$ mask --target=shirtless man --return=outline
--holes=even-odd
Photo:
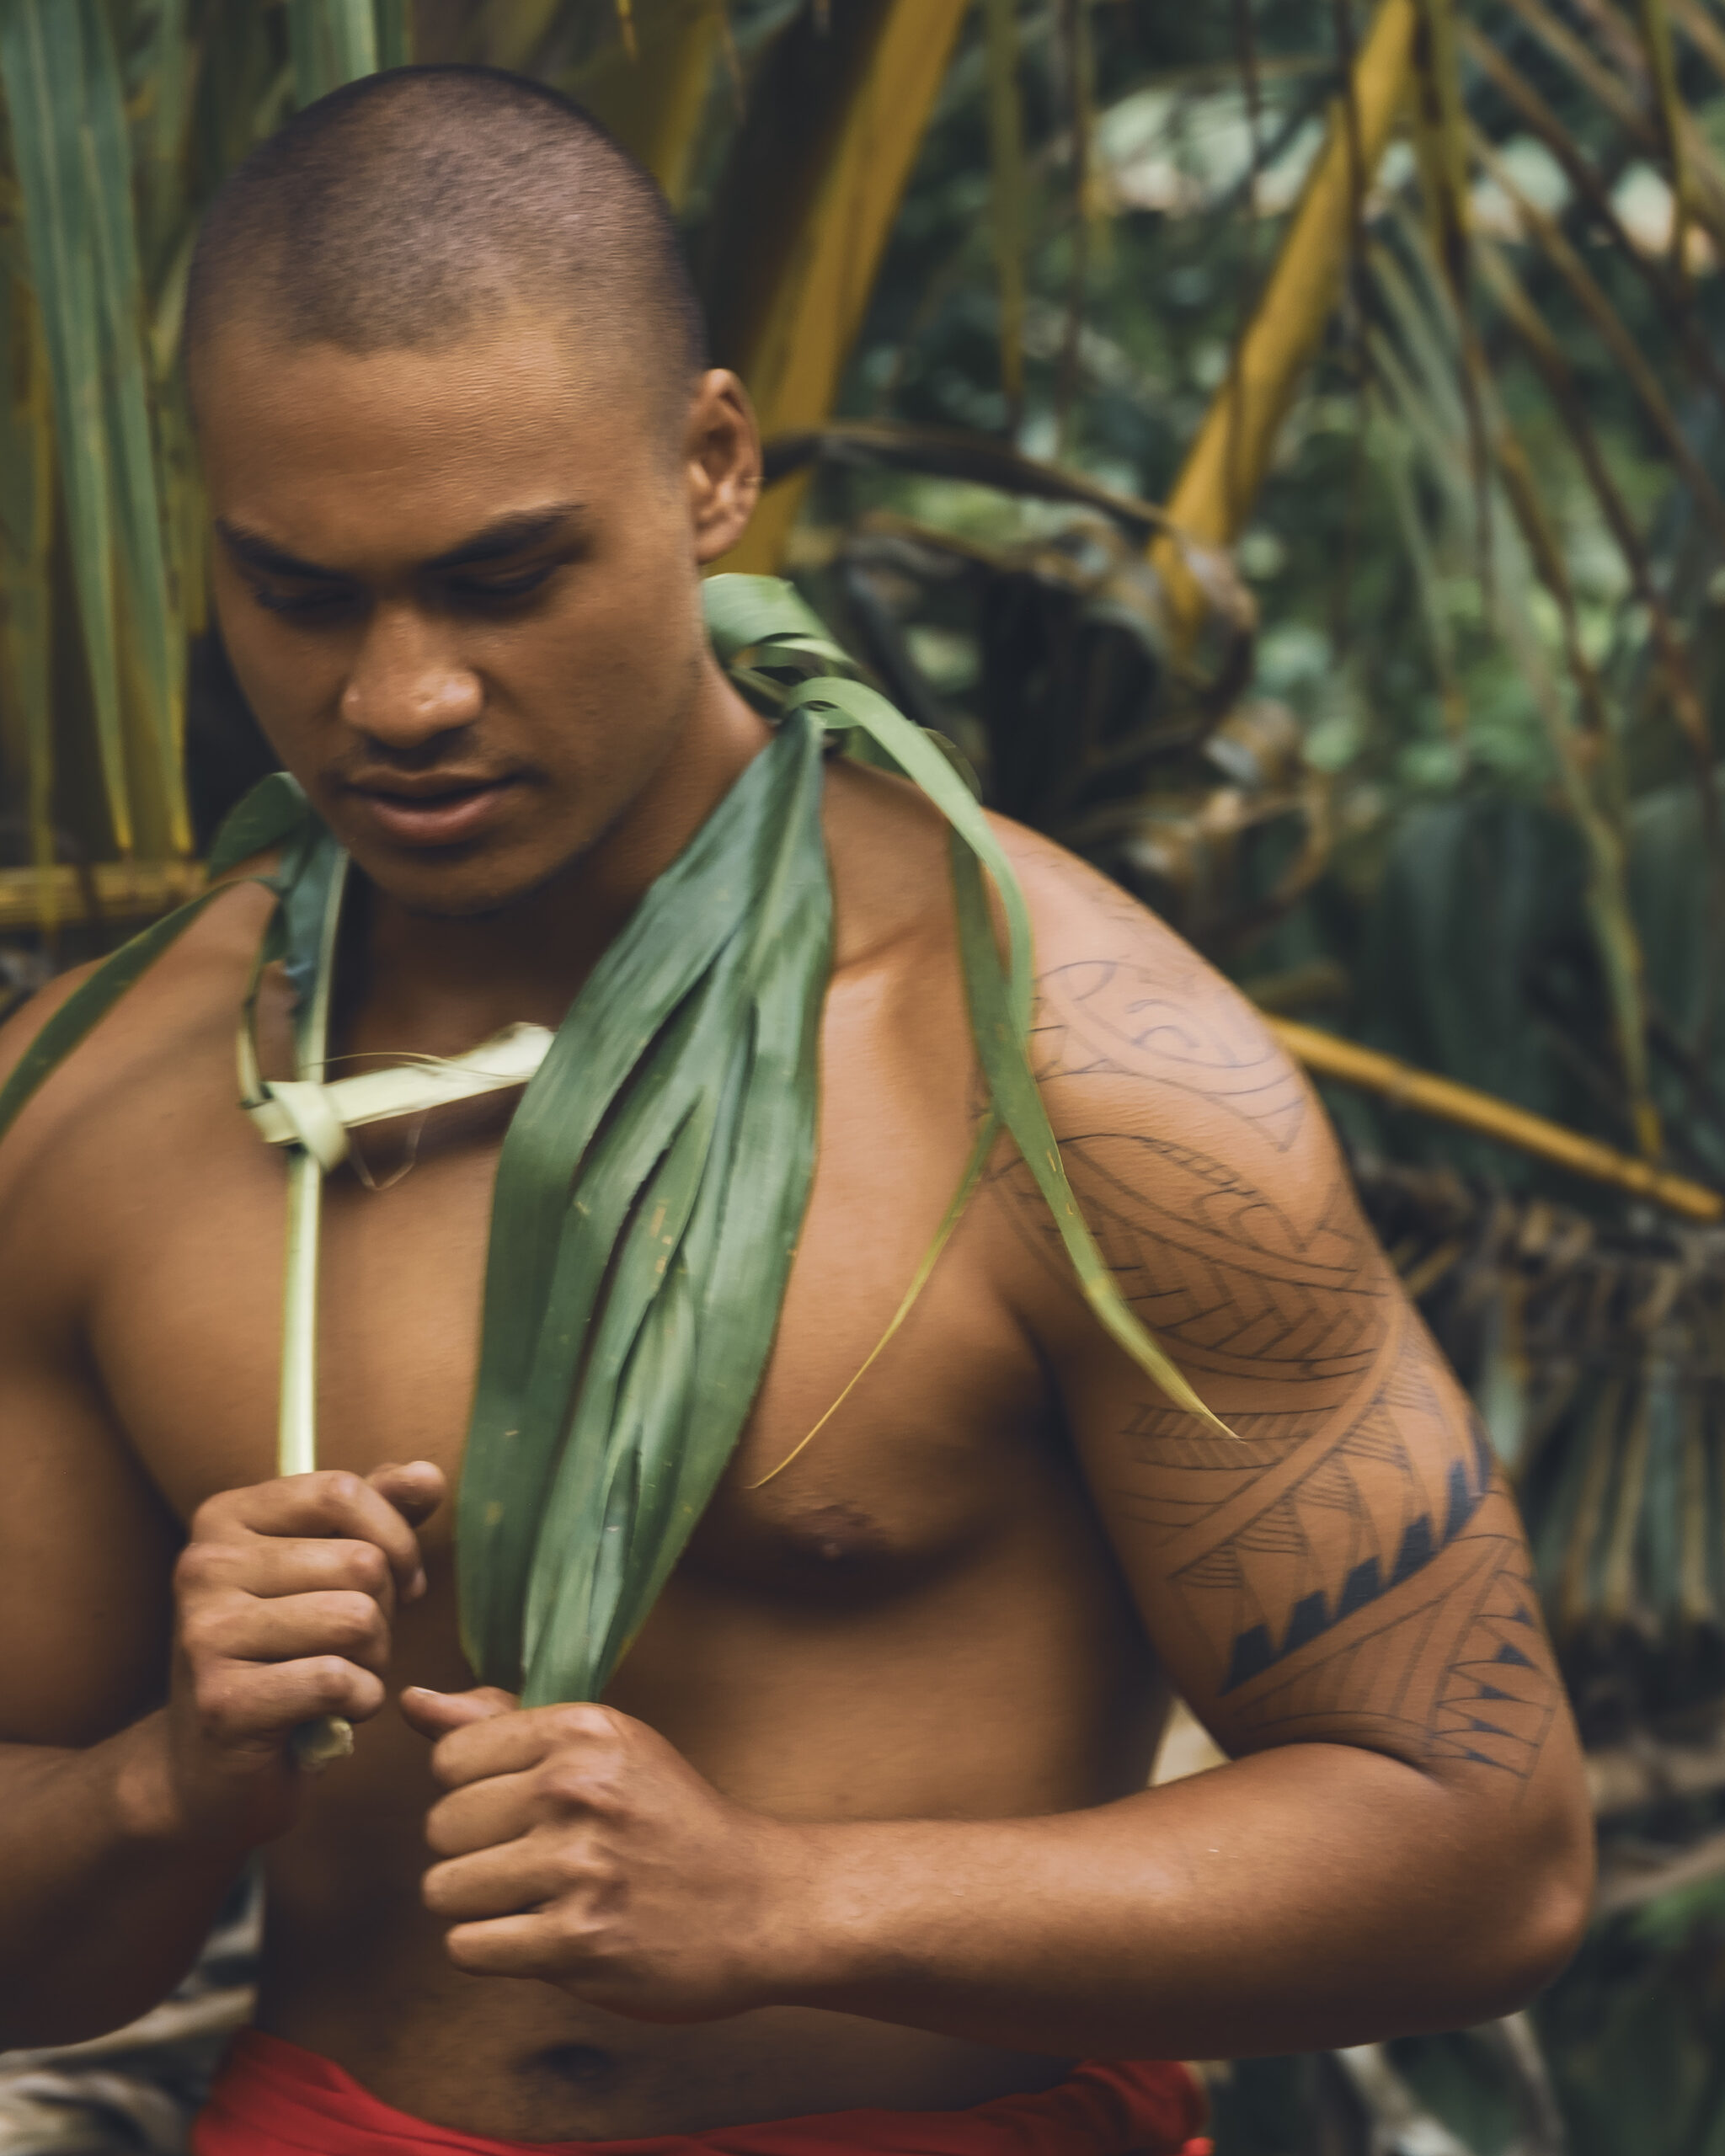
[[[977,1097],[943,825],[908,787],[838,761],[825,812],[838,945],[823,1035],[820,1159],[801,1244],[760,1397],[729,1476],[603,1705],[523,1710],[476,1691],[457,1646],[447,1494],[460,1470],[487,1223],[506,1102],[440,1111],[410,1173],[368,1189],[350,1171],[331,1178],[323,1304],[322,1446],[315,1476],[274,1475],[283,1163],[234,1108],[233,1027],[265,902],[254,886],[219,900],[33,1102],[0,1153],[0,2042],[43,2044],[124,2022],[174,1984],[243,1865],[266,1867],[267,1937],[258,2015],[275,2056],[330,2063],[376,2099],[456,2135],[526,2143],[700,2132],[865,2107],[942,2114],[1062,2083],[1074,2061],[1252,2053],[1471,2023],[1516,2006],[1575,1945],[1590,1883],[1577,1743],[1537,1618],[1527,1551],[1468,1409],[1357,1213],[1325,1118],[1249,1008],[1154,918],[1056,846],[1003,825],[1037,935],[1039,1079],[1082,1204],[1125,1293],[1236,1436],[1175,1411],[1103,1336],[1075,1288],[1023,1163],[1001,1149],[903,1333],[793,1466],[756,1488],[841,1390],[881,1332],[925,1247],[972,1141]],[[451,1054],[516,1020],[551,1025],[652,878],[676,857],[768,736],[716,665],[700,626],[702,567],[723,557],[747,520],[758,447],[735,379],[704,366],[663,211],[641,178],[566,107],[508,78],[460,71],[374,78],[301,115],[214,216],[200,257],[188,329],[222,632],[260,723],[361,873],[360,930],[343,960],[340,1051]],[[1145,1788],[1171,1687],[1196,1708],[1232,1764],[1172,1786]],[[294,1769],[289,1733],[331,1711],[360,1724],[356,1755],[312,1780]],[[284,1070],[287,994],[272,980],[263,1015],[266,1067]],[[408,1158],[401,1132],[363,1134],[379,1185]],[[6,1036],[14,1059],[66,989],[50,990]]]

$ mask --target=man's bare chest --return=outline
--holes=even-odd
[[[999,1501],[1003,1460],[1017,1458],[1032,1473],[1044,1454],[1050,1413],[1033,1353],[1001,1295],[987,1222],[966,1221],[911,1320],[805,1449],[798,1449],[862,1368],[885,1330],[952,1193],[972,1133],[964,1075],[911,1070],[882,1047],[879,1011],[852,997],[829,1017],[817,1173],[782,1314],[753,1417],[692,1561],[821,1596],[908,1577],[974,1534],[979,1514]],[[213,1492],[274,1474],[286,1205],[284,1157],[257,1141],[221,1080],[200,1069],[156,1105],[94,1273],[87,1325],[98,1373],[120,1428],[182,1518]],[[328,1183],[319,1300],[319,1461],[364,1471],[387,1460],[426,1457],[458,1475],[478,1352],[491,1195],[501,1130],[493,1123],[464,1134],[428,1124],[414,1151],[403,1129],[360,1135],[376,1189],[345,1169]]]

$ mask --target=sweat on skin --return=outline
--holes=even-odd
[[[830,766],[824,814],[836,905],[814,1188],[775,1346],[738,1454],[676,1575],[600,1704],[523,1710],[473,1689],[456,1636],[446,1499],[459,1469],[502,1101],[441,1110],[392,1188],[334,1176],[327,1194],[321,1436],[328,1466],[273,1475],[281,1176],[232,1102],[232,1032],[264,905],[244,887],[218,901],[27,1109],[0,1155],[0,2041],[69,2040],[153,2004],[194,1955],[238,1867],[262,1852],[270,1916],[259,2025],[329,2060],[398,2109],[441,2126],[524,2140],[694,2132],[859,2106],[948,2110],[1049,2087],[1080,2057],[1191,2057],[1345,2044],[1456,2025],[1520,2003],[1578,1937],[1590,1876],[1589,1822],[1573,1738],[1519,1528],[1469,1410],[1360,1219],[1317,1103],[1235,993],[1152,916],[1055,846],[998,825],[1029,900],[1039,966],[1036,1072],[1082,1207],[1124,1292],[1235,1436],[1175,1411],[1097,1334],[1018,1161],[1002,1145],[920,1305],[868,1380],[783,1475],[756,1487],[840,1392],[888,1321],[973,1139],[974,1059],[957,960],[943,827],[911,790],[854,766]],[[335,1023],[345,1066],[457,1053],[521,1021],[552,1026],[653,878],[675,858],[768,737],[719,670],[702,627],[700,584],[746,524],[760,450],[741,386],[722,370],[692,379],[670,439],[651,356],[528,294],[426,345],[294,336],[254,304],[206,323],[195,380],[218,608],[238,677],[280,759],[351,855],[359,883]],[[1171,1688],[1193,1703],[1231,1763],[1185,1784],[1144,1786]],[[360,1725],[356,1757],[314,1782],[287,1750],[300,1722],[338,1712]],[[286,1075],[285,985],[266,985],[265,1070]],[[8,1068],[67,990],[58,983],[6,1030]],[[406,1140],[361,1134],[380,1185]]]

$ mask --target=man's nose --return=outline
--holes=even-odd
[[[379,607],[371,617],[341,694],[342,719],[383,749],[403,755],[423,750],[443,736],[473,723],[483,710],[483,691],[479,677],[450,650],[440,626],[409,607]]]

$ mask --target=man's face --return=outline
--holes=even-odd
[[[531,312],[441,349],[355,355],[327,345],[296,346],[238,324],[221,331],[199,365],[200,435],[215,523],[215,591],[222,632],[239,681],[274,748],[355,861],[380,888],[414,910],[457,915],[494,909],[536,888],[606,835],[673,752],[701,678],[700,562],[720,550],[710,526],[711,456],[681,456],[650,390],[612,355],[585,353],[568,323]]]

